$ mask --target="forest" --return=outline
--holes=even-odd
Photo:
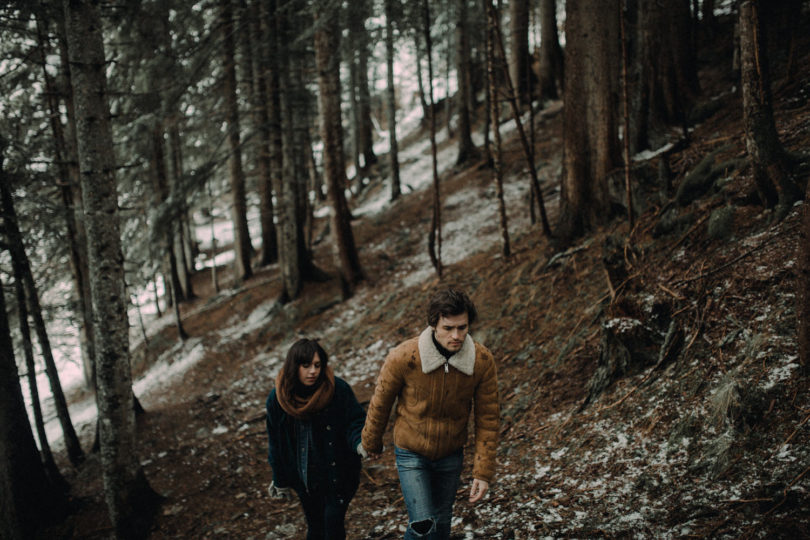
[[[264,403],[290,345],[300,337],[318,338],[331,355],[330,363],[366,406],[387,351],[424,328],[424,305],[430,291],[447,284],[466,289],[480,310],[471,334],[493,352],[497,365],[500,412],[497,476],[484,502],[471,506],[463,490],[471,473],[465,461],[451,538],[794,538],[810,536],[810,212],[805,203],[810,169],[810,2],[799,0],[351,0],[5,0],[0,12],[0,538],[304,538],[306,527],[299,504],[270,499]],[[347,518],[348,538],[400,538],[408,521],[391,450],[366,464]]]

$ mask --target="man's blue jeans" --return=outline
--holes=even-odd
[[[413,452],[396,447],[395,453],[401,488],[409,516],[409,524],[404,536],[405,540],[421,539],[438,540],[445,540],[449,538],[453,503],[459,485],[463,459],[463,449],[445,457],[434,461]]]

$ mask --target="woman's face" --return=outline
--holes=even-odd
[[[308,387],[314,385],[318,379],[321,372],[321,360],[316,352],[310,362],[299,365],[298,376],[300,383]]]

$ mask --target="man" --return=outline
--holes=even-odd
[[[448,539],[450,532],[452,508],[462,469],[463,447],[467,439],[467,426],[470,410],[474,409],[475,449],[469,502],[476,503],[485,496],[494,473],[499,414],[497,378],[494,358],[487,348],[473,341],[468,331],[477,314],[474,304],[464,292],[448,288],[436,292],[429,302],[427,310],[428,327],[418,336],[403,342],[389,353],[379,375],[362,434],[362,445],[373,460],[382,450],[382,438],[394,401],[398,398],[394,435],[396,461],[403,495],[409,516],[409,523],[404,538]]]

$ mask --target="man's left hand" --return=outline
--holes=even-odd
[[[474,479],[472,483],[471,491],[469,499],[469,503],[475,503],[482,499],[487,492],[489,485],[486,481],[479,479]]]

